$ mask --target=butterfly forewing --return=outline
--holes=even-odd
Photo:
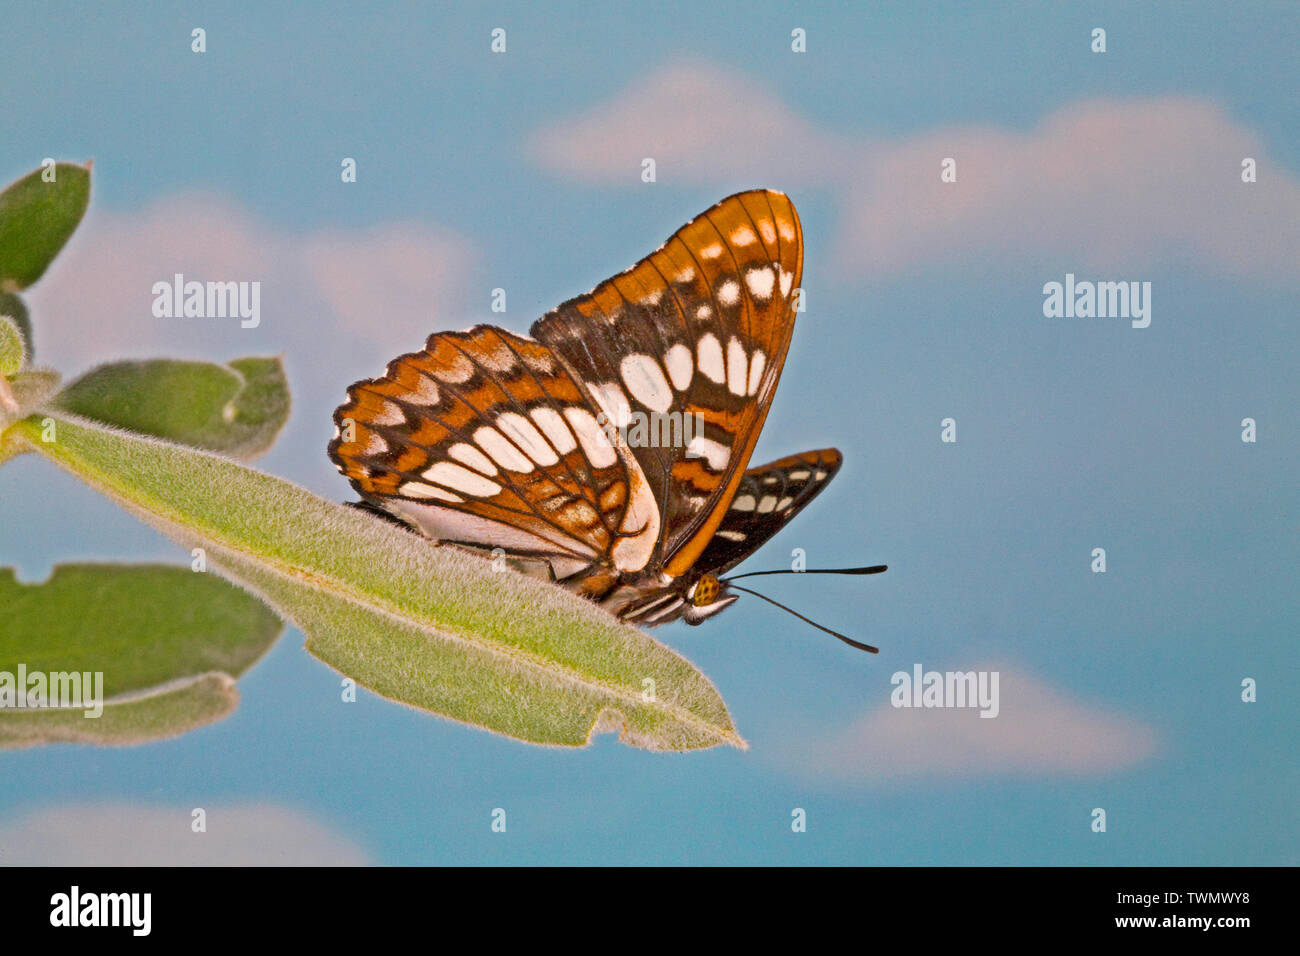
[[[685,225],[660,248],[631,268],[547,314],[532,327],[532,336],[559,356],[599,412],[625,432],[628,448],[653,498],[656,516],[638,515],[658,529],[625,548],[628,563],[678,576],[694,565],[712,537],[742,477],[775,389],[794,327],[794,302],[802,267],[802,234],[795,208],[782,193],[758,190],[731,196]]]

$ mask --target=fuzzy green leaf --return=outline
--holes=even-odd
[[[0,748],[62,741],[107,744],[137,743],[176,735],[229,714],[239,699],[233,681],[263,655],[283,629],[282,621],[264,604],[216,576],[174,566],[77,564],[58,566],[42,584],[19,584],[12,570],[0,567],[0,674],[18,675],[20,665],[29,673],[101,672],[104,707],[99,717],[87,718],[83,709],[0,709]]]
[[[444,548],[355,510],[324,501],[291,484],[205,452],[124,433],[83,420],[59,418],[54,442],[42,442],[40,421],[26,418],[11,429],[32,447],[188,547],[206,547],[209,565],[260,595],[307,634],[307,648],[319,658],[383,696],[528,742],[581,747],[598,731],[620,729],[623,742],[656,750],[684,750],[726,744],[744,747],[714,686],[684,658],[590,603],[557,587],[507,571],[494,573],[489,562]]]
[[[6,315],[0,313],[0,376],[12,376],[26,363],[26,350],[24,337],[21,331],[13,319]]]
[[[87,718],[82,710],[59,709],[0,712],[0,749],[16,749],[56,743],[70,743],[105,746],[130,746],[175,737],[226,718],[237,708],[239,697],[234,680],[226,674],[210,673],[161,689],[157,693],[107,704],[99,718]]]
[[[80,416],[145,434],[249,460],[269,449],[287,419],[290,403],[288,386],[279,357],[240,358],[225,366],[206,362],[163,359],[102,364],[70,384],[53,400],[53,406]]]
[[[34,348],[29,313],[24,301],[19,295],[0,291],[0,316],[8,316],[15,324],[22,335],[25,345],[26,361],[31,362],[34,357]]]
[[[55,180],[48,183],[43,177],[44,169],[38,169],[14,182],[0,194],[0,291],[10,292],[25,288],[38,280],[76,229],[88,205],[90,193],[90,167],[58,162],[53,168]]]

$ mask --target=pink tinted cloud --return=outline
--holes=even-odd
[[[353,330],[365,330],[395,319],[403,325],[422,323],[425,331],[432,331],[432,318],[463,298],[465,278],[473,262],[466,242],[452,235],[420,226],[398,224],[371,228],[353,233],[335,232],[308,237],[301,246],[302,261],[316,289],[320,291],[331,311]]]
[[[93,209],[51,269],[29,292],[38,361],[72,372],[103,360],[159,356],[212,358],[300,350],[304,343],[334,344],[376,341],[389,350],[396,341],[416,345],[463,300],[465,274],[472,268],[473,254],[467,242],[435,228],[396,223],[348,232],[337,231],[297,234],[270,226],[231,200],[193,195],[162,198],[137,211],[122,213]],[[152,310],[154,282],[171,282],[176,272],[194,281],[259,281],[261,285],[261,323],[256,329],[242,329],[237,320],[155,317]]]
[[[1295,281],[1300,275],[1300,183],[1271,157],[1260,135],[1209,100],[1185,97],[1082,101],[1064,105],[1027,132],[986,125],[945,126],[905,136],[867,138],[837,134],[807,121],[750,77],[697,63],[663,68],[585,113],[536,132],[528,147],[545,169],[581,181],[639,187],[639,162],[644,155],[657,158],[659,182],[717,185],[720,191],[750,185],[827,188],[838,194],[840,212],[833,264],[846,277],[869,278],[963,261],[987,263],[1026,258],[1067,269],[1147,270],[1165,264],[1208,268],[1222,275]],[[949,156],[957,161],[957,182],[941,183],[940,164]],[[1242,183],[1240,164],[1248,156],[1257,162],[1258,182]]]
[[[0,821],[0,844],[6,847],[7,864],[25,866],[370,866],[369,854],[347,836],[300,811],[272,804],[255,804],[207,807],[206,821],[212,832],[196,835],[191,831],[191,808],[135,804],[87,804],[38,809]]]
[[[531,154],[545,169],[581,181],[605,184],[640,185],[641,160],[654,157],[659,181],[713,182],[721,179],[746,186],[774,182],[817,182],[847,173],[845,149],[837,138],[820,131],[746,77],[708,64],[682,64],[668,67],[631,86],[589,112],[537,131],[528,144]]]
[[[1271,160],[1259,138],[1212,103],[1186,97],[1123,101],[1096,100],[1072,104],[1046,117],[1035,129],[1025,134],[985,127],[950,128],[866,146],[860,174],[850,180],[837,246],[837,263],[843,270],[877,275],[965,256],[988,260],[1021,256],[1055,260],[1072,269],[1148,270],[1162,264],[1205,266],[1229,276],[1297,278],[1300,261],[1300,187],[1289,173]],[[1255,158],[1260,179],[1251,185],[1241,182],[1242,159]],[[940,182],[940,161],[955,158],[957,182]]]
[[[991,667],[999,673],[999,711],[996,717],[984,719],[976,708],[896,708],[887,700],[861,716],[845,729],[827,734],[800,735],[799,746],[783,754],[779,761],[791,772],[815,779],[872,786],[908,781],[1002,777],[1082,777],[1121,771],[1151,759],[1159,750],[1155,731],[1141,722],[1073,699],[1070,695],[1017,668]]]

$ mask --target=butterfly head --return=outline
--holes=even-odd
[[[689,624],[696,625],[720,612],[737,600],[738,595],[729,593],[725,585],[712,573],[704,573],[687,591],[688,603],[682,618]]]

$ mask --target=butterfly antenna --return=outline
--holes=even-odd
[[[740,586],[730,585],[731,589],[747,593],[762,599],[789,613],[815,628],[831,635],[851,646],[870,653],[879,653],[879,649],[871,645],[856,641],[840,633],[820,625],[785,605],[755,591]],[[756,572],[757,574],[766,573],[781,573],[779,572]],[[866,573],[858,571],[859,572],[836,572],[839,573]]]
[[[834,569],[809,569],[798,571],[787,569],[756,572],[751,572],[719,579],[720,584],[748,577],[755,576],[796,573],[801,574],[833,574],[862,575],[882,573],[887,570],[888,565],[877,565],[861,567]]]

